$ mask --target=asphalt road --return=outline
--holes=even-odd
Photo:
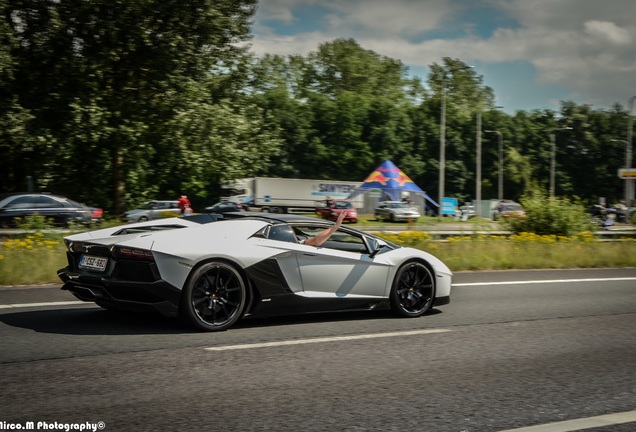
[[[264,320],[247,320],[223,333],[195,333],[175,320],[160,317],[110,313],[88,304],[75,305],[75,299],[57,286],[0,288],[0,430],[28,422],[46,422],[48,426],[82,425],[116,431],[414,431],[494,432],[564,421],[578,421],[549,431],[582,430],[581,425],[604,424],[584,430],[595,432],[634,432],[636,428],[636,269],[464,272],[455,275],[451,304],[416,319],[398,319],[385,312],[317,315]]]

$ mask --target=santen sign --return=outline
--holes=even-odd
[[[636,168],[627,169],[623,168],[622,168],[618,170],[618,177],[622,179],[636,179]]]

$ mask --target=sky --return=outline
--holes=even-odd
[[[507,112],[550,109],[558,112],[562,100],[591,105],[594,109],[609,110],[616,102],[628,109],[628,100],[636,94],[636,0],[270,0],[260,0],[252,28],[252,52],[260,56],[266,53],[284,55],[314,53],[320,44],[340,38],[353,38],[362,48],[401,61],[409,70],[409,75],[420,77],[426,83],[430,65],[442,63],[442,57],[456,58],[474,67],[475,73],[483,78],[483,83],[494,90],[497,105]]]

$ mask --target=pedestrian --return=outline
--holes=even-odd
[[[181,211],[181,215],[191,214],[191,204],[187,196],[188,195],[182,194],[178,200],[178,204],[179,208]]]

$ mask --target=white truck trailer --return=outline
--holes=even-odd
[[[302,212],[314,212],[319,202],[328,198],[337,199],[345,199],[357,188],[363,183],[363,182],[324,180],[255,177],[234,180],[223,187],[227,192],[224,199],[246,205],[251,210],[259,209],[263,212],[281,213]],[[363,197],[359,196],[353,203],[354,207],[359,208],[363,206]]]

